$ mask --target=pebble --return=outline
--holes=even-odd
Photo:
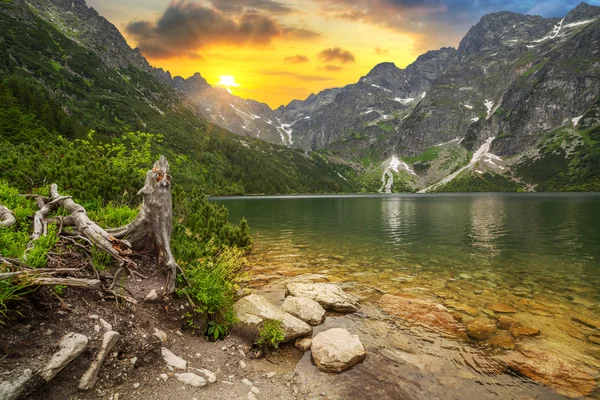
[[[140,384],[141,383],[137,383],[137,382],[132,385],[134,389],[135,389],[139,388]]]
[[[266,375],[267,379],[268,377],[269,379],[274,377],[277,373],[278,372],[270,371],[272,372],[268,372]]]
[[[250,392],[248,394],[248,400],[257,400],[256,395],[255,397],[254,393]]]
[[[260,392],[260,391],[256,386],[252,386],[251,388],[251,392],[256,393],[254,394],[259,394]]]
[[[102,318],[99,318],[99,321],[103,328],[107,331],[112,331],[113,329],[112,325],[106,321]]]
[[[147,294],[144,300],[147,301],[154,301],[158,299],[158,296],[155,289],[153,289]]]
[[[162,372],[159,376],[163,381],[167,381],[169,378],[167,374],[163,373]]]
[[[226,348],[228,347],[225,346],[221,347],[222,352],[223,351],[226,351],[228,349]]]
[[[248,366],[247,365],[243,360],[240,360],[239,363],[239,367],[243,369],[244,369]]]
[[[137,357],[134,357],[130,359],[130,363],[135,366],[135,365],[137,361]]]
[[[245,378],[240,381],[245,384],[246,384],[246,385],[251,387],[253,386],[252,382]]]

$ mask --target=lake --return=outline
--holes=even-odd
[[[318,274],[360,296],[364,302],[376,304],[382,294],[407,294],[444,304],[463,324],[476,315],[497,319],[500,313],[489,310],[490,305],[500,303],[516,309],[510,316],[541,331],[537,336],[515,336],[509,344],[500,344],[501,353],[519,350],[529,345],[545,349],[566,362],[597,371],[600,366],[599,326],[600,296],[600,194],[505,194],[483,193],[479,194],[463,194],[240,197],[210,199],[229,208],[231,222],[235,222],[244,217],[248,220],[255,242],[251,260],[254,265],[252,287],[268,287],[299,275]],[[504,373],[495,374],[495,379],[507,379],[500,387],[514,386],[530,394],[526,379],[516,384]],[[468,350],[490,348],[486,342],[470,341]],[[450,353],[443,356],[449,361],[456,356]],[[470,372],[483,372],[470,366]],[[405,334],[411,335],[410,325]]]

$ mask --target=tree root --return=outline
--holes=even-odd
[[[84,207],[73,201],[71,197],[59,195],[57,184],[50,185],[50,196],[28,195],[24,196],[35,200],[39,210],[34,215],[34,228],[22,260],[26,262],[0,257],[0,265],[9,266],[9,272],[0,273],[0,279],[27,278],[33,285],[63,285],[89,289],[100,289],[100,279],[92,259],[92,248],[96,248],[112,257],[119,265],[109,289],[103,290],[118,301],[138,302],[131,296],[122,294],[115,290],[121,275],[125,274],[147,278],[136,270],[137,264],[130,258],[134,251],[145,252],[149,250],[158,252],[158,268],[166,270],[168,276],[163,295],[175,292],[176,275],[183,272],[174,259],[170,246],[172,226],[172,211],[171,180],[168,161],[162,156],[147,173],[145,186],[137,193],[143,195],[143,202],[139,214],[130,224],[114,229],[104,229],[89,219]],[[69,277],[55,277],[56,272],[51,272],[46,269],[32,269],[26,266],[27,254],[34,246],[36,240],[46,235],[49,222],[59,225],[59,236],[63,239],[84,252],[89,259],[96,275],[96,279],[88,279]],[[14,215],[9,209],[0,204],[0,226],[12,226],[16,221]],[[49,214],[60,207],[64,208],[68,213],[67,217],[59,216],[49,218]],[[47,258],[60,262],[60,256],[51,252]],[[78,269],[59,269],[66,274]],[[68,226],[74,230],[63,230]]]

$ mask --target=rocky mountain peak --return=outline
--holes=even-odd
[[[594,6],[584,2],[582,2],[568,13],[563,22],[565,24],[583,21],[593,19],[600,17],[600,6]]]
[[[472,27],[461,41],[458,48],[459,57],[463,58],[476,53],[485,52],[494,52],[498,51],[505,46],[517,43],[523,40],[530,40],[542,37],[552,30],[553,28],[560,20],[555,18],[544,18],[540,16],[526,15],[505,11],[484,15],[476,25]]]

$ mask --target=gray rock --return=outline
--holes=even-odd
[[[283,310],[311,325],[319,325],[325,320],[325,311],[319,303],[313,300],[303,297],[288,296],[284,301],[282,305]]]
[[[153,336],[154,336],[159,339],[162,343],[167,343],[168,339],[168,335],[163,331],[156,328],[154,328],[154,331]]]
[[[254,294],[252,294],[243,298],[236,302],[233,308],[239,321],[244,323],[257,325],[268,319],[281,321],[284,335],[284,341],[289,341],[299,337],[306,336],[312,332],[312,328],[303,321],[276,307],[262,296]]]
[[[300,338],[295,341],[295,347],[304,352],[308,351],[311,347],[313,341],[309,338]]]
[[[71,332],[62,337],[59,343],[59,349],[51,358],[44,368],[40,372],[39,374],[44,380],[49,381],[67,365],[84,351],[88,344],[88,338],[81,334]]]
[[[155,289],[153,289],[145,296],[144,300],[150,302],[158,300],[158,296]]]
[[[33,373],[31,369],[26,369],[18,378],[11,382],[7,381],[0,383],[0,399],[7,400],[11,400],[18,399],[22,393],[25,387],[32,377]]]
[[[194,368],[198,373],[202,374],[206,378],[209,383],[213,383],[217,381],[217,377],[215,373],[211,372],[210,370],[204,369],[200,369]]]
[[[317,302],[326,309],[342,312],[353,312],[357,311],[359,302],[357,298],[346,293],[337,285],[328,283],[291,283],[287,285],[287,289],[292,296],[308,298]]]
[[[358,336],[350,334],[347,330],[340,328],[335,328],[320,333],[313,338],[311,349],[313,359],[319,370],[326,372],[339,373],[347,370],[364,360],[366,356],[366,352]]]
[[[175,376],[179,381],[185,384],[196,387],[201,387],[206,385],[207,383],[205,379],[204,378],[192,373],[188,372],[184,373],[176,373]]]
[[[88,390],[94,387],[98,379],[98,374],[105,359],[116,344],[119,339],[120,335],[118,332],[112,331],[107,331],[103,336],[102,346],[88,369],[81,378],[78,386],[80,390]]]
[[[186,370],[187,366],[187,362],[181,358],[177,356],[168,349],[162,346],[161,350],[161,354],[164,360],[167,364],[167,365],[177,369],[184,370]]]

